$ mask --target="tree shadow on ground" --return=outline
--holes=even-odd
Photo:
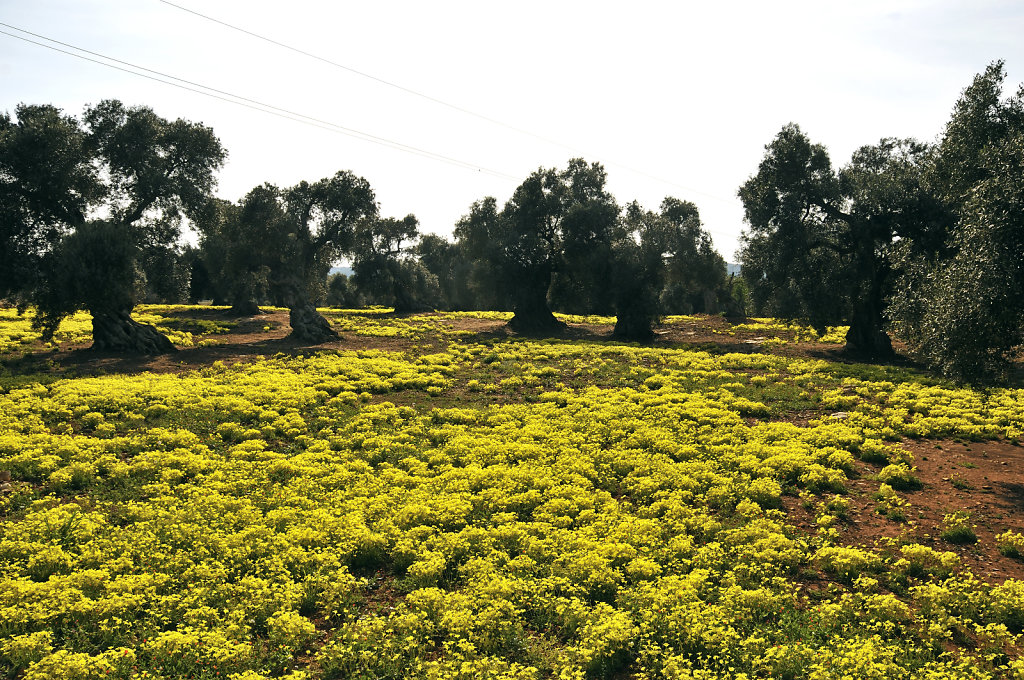
[[[152,356],[129,355],[93,350],[91,346],[67,345],[60,349],[37,348],[23,356],[0,357],[0,373],[13,377],[45,374],[54,378],[101,374],[164,373],[195,370],[219,361],[228,364],[277,356],[295,356],[323,352],[375,349],[405,353],[415,346],[434,345],[440,351],[451,341],[444,333],[410,338],[366,336],[345,331],[339,340],[316,345],[291,339],[287,309],[264,308],[259,316],[239,317],[228,309],[191,308],[161,311],[164,316],[185,321],[190,318],[229,321],[234,324],[228,333],[201,336],[217,343],[198,347],[184,347],[171,354]],[[766,345],[764,336],[744,331],[730,333],[731,324],[718,316],[656,325],[654,341],[647,343],[628,342],[612,336],[612,326],[605,324],[568,323],[555,331],[528,333],[513,331],[504,320],[465,317],[444,320],[461,335],[455,342],[489,344],[513,341],[561,341],[709,352],[714,355],[765,353],[795,358],[816,359],[843,366],[866,365],[905,369],[929,374],[927,369],[906,355],[906,348],[896,342],[897,355],[890,360],[881,362],[850,354],[839,344],[792,342],[779,345]],[[345,314],[387,319],[417,319],[431,314],[359,310]],[[1024,366],[1018,366],[1010,386],[1024,385]]]

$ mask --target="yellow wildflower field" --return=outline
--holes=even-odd
[[[906,368],[870,366],[758,352],[718,353],[680,345],[647,347],[595,340],[482,336],[455,325],[469,313],[403,317],[325,310],[345,337],[402,340],[392,347],[307,348],[161,372],[17,371],[11,364],[0,373],[0,469],[11,476],[0,498],[0,676],[30,680],[113,678],[291,678],[493,678],[498,679],[681,678],[1023,678],[1024,581],[983,579],[953,544],[918,541],[908,534],[857,546],[844,539],[856,484],[871,485],[881,512],[912,514],[918,475],[908,441],[938,439],[1018,441],[1024,431],[1024,389],[961,389]],[[1007,524],[998,535],[1005,560],[1019,559],[1024,539]],[[31,347],[14,320],[2,316],[0,347]],[[214,326],[188,326],[189,340],[231,333]],[[793,507],[815,516],[816,529],[798,526]],[[148,311],[170,321],[191,313],[186,308]],[[772,320],[757,320],[757,332],[771,332]]]

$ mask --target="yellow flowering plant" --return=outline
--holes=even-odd
[[[0,469],[10,473],[10,491],[0,498],[0,673],[12,678],[471,678],[862,678],[1019,677],[1024,586],[1012,579],[994,585],[977,578],[954,553],[919,544],[849,545],[843,540],[858,476],[868,465],[879,476],[878,510],[906,513],[915,474],[904,437],[1015,438],[1024,428],[1024,392],[1009,389],[976,391],[939,382],[908,369],[837,364],[818,359],[581,341],[498,338],[477,343],[456,331],[454,313],[399,318],[329,309],[327,315],[359,338],[394,335],[419,345],[398,351],[336,350],[262,357],[174,373],[0,375]],[[793,514],[803,498],[815,517],[809,531]],[[999,545],[1016,546],[1020,535],[1003,531]],[[150,312],[187,317],[188,309]]]

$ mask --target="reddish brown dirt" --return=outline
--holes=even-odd
[[[962,565],[989,582],[1000,583],[1008,578],[1024,579],[1024,561],[1003,556],[996,547],[995,536],[1009,530],[1024,534],[1024,447],[1005,441],[962,443],[947,441],[906,441],[903,446],[913,453],[918,476],[924,485],[920,490],[899,492],[910,504],[906,511],[907,522],[897,522],[877,513],[873,494],[879,489],[879,482],[868,478],[879,471],[879,466],[861,465],[860,475],[847,483],[851,508],[848,520],[840,525],[844,545],[872,546],[882,537],[901,537],[942,550],[955,552],[961,557]],[[958,510],[970,512],[979,542],[969,545],[954,545],[939,538],[943,516]],[[816,531],[813,509],[808,511],[797,498],[784,498],[784,506],[793,524],[811,533]]]
[[[48,371],[55,363],[72,372],[96,373],[181,372],[220,360],[227,364],[280,353],[291,355],[324,350],[382,349],[388,351],[407,351],[415,345],[439,345],[436,339],[419,340],[366,336],[344,333],[339,341],[312,346],[289,339],[288,315],[286,311],[270,311],[253,317],[240,319],[232,316],[224,310],[191,308],[179,314],[164,312],[165,316],[230,321],[238,325],[228,333],[195,337],[219,341],[215,346],[182,348],[177,353],[150,357],[131,356],[93,351],[87,344],[66,344],[53,351],[42,346],[25,348],[33,352],[22,359],[0,358],[1,362],[16,372]],[[654,347],[682,347],[697,348],[717,353],[736,352],[748,353],[765,351],[790,356],[803,356],[840,361],[846,360],[841,346],[821,343],[790,343],[767,348],[755,341],[761,336],[749,331],[736,331],[734,336],[725,333],[731,324],[720,316],[702,316],[694,320],[661,325],[655,328]],[[520,336],[509,330],[505,321],[464,318],[445,321],[455,330],[472,332],[471,341],[500,340]],[[612,341],[612,325],[569,324],[556,336],[564,339],[600,342]],[[273,328],[268,331],[262,330],[267,324]],[[394,318],[390,314],[380,318]]]
[[[837,360],[842,357],[842,346],[829,343],[792,342],[792,337],[779,336],[791,341],[786,344],[766,346],[761,341],[770,336],[766,333],[746,330],[734,330],[730,321],[720,316],[707,316],[699,315],[692,321],[681,321],[662,325],[656,328],[657,339],[656,344],[684,345],[716,352],[730,352],[747,353],[762,352],[790,356],[802,356]]]
[[[42,350],[21,360],[31,365],[23,367],[30,370],[32,363],[38,364],[45,371],[45,362],[51,361],[73,372],[98,373],[130,373],[147,371],[161,373],[188,371],[218,361],[228,364],[281,353],[291,355],[327,350],[378,349],[390,351],[406,351],[417,342],[404,338],[368,337],[347,333],[338,341],[311,346],[291,339],[287,311],[275,311],[244,319],[238,319],[223,312],[191,310],[181,316],[223,320],[239,323],[230,333],[196,336],[196,340],[210,338],[219,344],[202,347],[180,348],[176,353],[156,356],[140,356],[94,351],[87,345],[73,345],[67,342],[57,350]],[[269,324],[272,330],[262,330]],[[168,312],[167,317],[177,316]]]

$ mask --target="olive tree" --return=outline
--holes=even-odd
[[[440,289],[436,277],[414,257],[419,236],[418,220],[411,214],[402,219],[388,218],[366,219],[357,226],[353,245],[350,249],[354,274],[354,282],[357,288],[379,298],[384,298],[399,313],[425,311],[436,307],[440,297]]]
[[[378,215],[374,194],[366,180],[348,171],[339,171],[335,175],[311,183],[304,181],[285,190],[268,183],[254,188],[235,207],[220,206],[220,218],[208,219],[208,232],[223,245],[219,265],[229,283],[233,303],[253,309],[264,288],[269,296],[288,308],[292,337],[303,342],[320,343],[339,337],[315,307],[315,300],[327,297],[326,282],[331,263],[348,254],[354,243],[356,224]]]
[[[665,236],[666,264],[664,287],[661,295],[663,308],[667,313],[686,314],[696,312],[715,313],[721,300],[729,296],[726,278],[727,273],[725,261],[713,246],[710,234],[703,228],[697,206],[691,202],[667,196],[660,205],[660,216],[668,222],[669,230]]]
[[[1024,339],[1024,231],[1024,191],[1020,185],[1024,170],[1024,88],[1005,100],[1001,94],[1005,75],[1002,62],[995,62],[973,80],[960,96],[940,140],[927,176],[948,217],[940,228],[900,244],[901,273],[890,302],[890,316],[916,356],[945,375],[960,380],[988,380],[1006,377]]]
[[[564,170],[539,168],[520,184],[499,212],[496,200],[490,197],[476,203],[455,228],[456,237],[473,257],[483,263],[483,272],[491,278],[499,299],[506,300],[515,312],[509,326],[520,332],[545,332],[563,327],[550,310],[549,297],[556,276],[585,281],[600,279],[600,269],[609,259],[610,237],[618,212],[614,199],[605,189],[606,173],[600,164],[589,164],[581,159],[572,159]]]
[[[85,223],[88,211],[102,199],[104,188],[88,144],[87,134],[75,117],[66,115],[57,107],[20,104],[13,115],[0,113],[0,263],[0,297],[26,303],[40,280],[42,260],[51,253],[62,237]]]
[[[211,129],[182,119],[167,121],[145,106],[128,107],[113,99],[86,108],[81,121],[52,107],[18,107],[16,122],[6,115],[0,120],[1,208],[4,212],[4,249],[11,251],[12,272],[2,284],[9,296],[14,288],[21,302],[37,306],[36,324],[51,338],[63,318],[82,308],[92,313],[94,349],[149,353],[173,351],[173,345],[152,326],[138,323],[130,315],[136,301],[141,258],[175,246],[183,219],[196,216],[208,201],[215,183],[214,171],[222,165],[226,153]]]
[[[796,124],[786,125],[768,146],[758,170],[739,190],[749,228],[742,240],[743,275],[758,306],[782,317],[804,317],[818,327],[831,323],[849,322],[846,350],[872,358],[889,358],[894,351],[886,331],[885,300],[891,284],[893,249],[896,242],[933,230],[933,223],[942,217],[941,207],[927,187],[923,174],[930,147],[912,140],[883,139],[876,145],[858,148],[848,165],[835,172],[824,146],[812,143]]]
[[[665,281],[668,257],[675,230],[673,222],[660,214],[643,209],[635,201],[627,206],[615,230],[612,246],[612,298],[617,317],[613,335],[623,339],[648,342],[654,339],[653,326],[661,312],[661,295]]]

